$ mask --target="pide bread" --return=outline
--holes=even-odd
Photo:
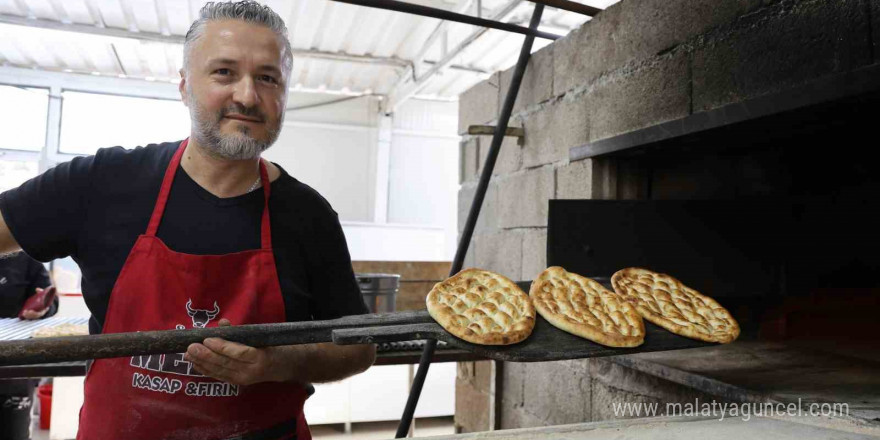
[[[672,276],[638,268],[626,268],[615,273],[612,278],[612,284],[617,294],[634,305],[637,311],[647,320],[676,334],[709,342],[729,343],[736,339],[740,332],[739,325],[727,310],[711,298],[683,284]]]
[[[529,294],[538,313],[557,328],[603,345],[614,347],[636,347],[644,342],[645,330],[643,320],[632,305],[594,280],[567,271],[560,267],[550,267],[542,272],[532,283]]]
[[[449,333],[468,342],[485,345],[507,345],[517,343],[527,338],[532,332],[535,322],[535,309],[527,294],[520,289],[514,282],[499,274],[484,270],[471,268],[462,271],[450,278],[435,285],[426,298],[428,313]]]

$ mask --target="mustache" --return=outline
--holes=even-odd
[[[249,108],[237,103],[236,103],[221,110],[219,115],[221,119],[229,115],[237,115],[245,117],[254,118],[258,119],[263,123],[266,119],[265,115],[257,108],[253,106]]]

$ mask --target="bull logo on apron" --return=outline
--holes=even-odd
[[[205,328],[207,324],[219,314],[220,309],[216,301],[214,303],[214,310],[192,309],[192,300],[190,299],[186,304],[187,313],[192,318],[193,328]]]

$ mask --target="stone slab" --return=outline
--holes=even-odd
[[[695,48],[693,56],[693,112],[699,112],[791,87],[822,76],[854,69],[872,63],[869,37],[868,10],[861,0],[845,0],[835,1],[813,0],[796,2],[779,2],[748,16],[707,36],[704,42]]]

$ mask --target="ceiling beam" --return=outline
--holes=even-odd
[[[468,24],[482,27],[495,29],[553,40],[560,38],[561,36],[541,31],[534,30],[513,24],[461,14],[441,9],[428,7],[417,4],[404,2],[395,0],[333,0],[333,1],[352,4],[367,7],[384,9],[411,14]]]
[[[101,27],[72,23],[62,23],[57,21],[41,19],[33,19],[7,14],[0,14],[0,23],[59,31],[78,33],[105,37],[179,45],[183,45],[185,36],[175,35],[164,35],[159,33],[143,32],[134,32],[124,29]],[[350,54],[342,52],[330,52],[315,50],[293,49],[291,53],[294,57],[363,64],[380,65],[396,68],[411,68],[413,61],[392,57],[381,57]],[[466,66],[452,66],[457,70],[468,71],[472,73],[486,73],[482,70]]]
[[[567,0],[530,0],[531,2],[564,10],[579,13],[587,16],[592,17],[602,11],[601,9]]]
[[[395,86],[388,94],[388,98],[384,103],[386,113],[393,113],[397,107],[408,99],[422,91],[434,76],[450,66],[455,58],[489,30],[488,28],[480,28],[466,38],[423,74],[415,79],[409,70],[401,76]],[[496,21],[505,20],[524,0],[511,0],[490,18]]]

